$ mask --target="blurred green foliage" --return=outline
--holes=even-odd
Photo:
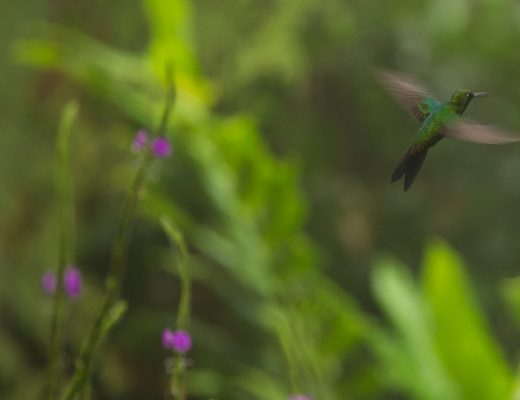
[[[476,399],[511,398],[513,383],[512,372],[491,333],[470,292],[461,261],[446,245],[434,241],[427,250],[422,271],[422,288],[418,288],[406,270],[394,262],[382,261],[374,273],[374,290],[383,308],[395,325],[399,337],[376,336],[374,344],[384,363],[388,379],[399,388],[404,388],[419,399]]]
[[[486,122],[503,121],[503,125],[520,129],[515,84],[520,56],[514,49],[520,35],[519,10],[514,1],[361,2],[296,0],[274,1],[144,0],[139,2],[79,2],[73,7],[56,0],[30,0],[26,5],[0,5],[3,54],[14,54],[0,61],[1,83],[7,88],[1,101],[2,191],[0,275],[0,398],[37,399],[43,383],[51,303],[38,292],[41,272],[57,263],[58,210],[52,188],[55,132],[60,108],[72,97],[80,100],[81,110],[72,146],[77,226],[78,263],[86,274],[86,296],[70,305],[66,328],[68,372],[83,336],[100,307],[102,286],[123,194],[135,167],[128,148],[137,127],[155,128],[165,100],[164,65],[173,63],[178,96],[168,132],[174,144],[174,156],[156,168],[144,194],[130,249],[128,274],[123,293],[129,309],[98,357],[91,398],[102,399],[164,399],[168,385],[163,363],[168,354],[159,347],[161,330],[174,323],[180,294],[175,262],[159,220],[165,216],[175,221],[188,242],[193,281],[191,328],[194,339],[189,389],[194,399],[285,399],[290,393],[309,393],[317,399],[509,399],[518,391],[515,374],[520,298],[516,277],[520,254],[517,250],[520,189],[516,148],[491,148],[452,142],[436,147],[412,191],[405,195],[387,179],[416,127],[374,86],[369,68],[375,64],[418,73],[444,98],[461,85],[494,93],[488,102],[470,107]],[[419,274],[380,254],[389,253],[413,266],[419,265],[424,242],[427,250]],[[443,237],[457,248],[471,269],[442,241],[429,241],[432,235]],[[49,22],[26,25],[23,21],[36,18]]]

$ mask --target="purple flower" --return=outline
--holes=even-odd
[[[171,348],[173,345],[173,340],[174,332],[171,330],[167,328],[166,327],[163,331],[162,336],[162,344],[164,348]]]
[[[147,131],[143,129],[141,129],[136,133],[132,146],[132,150],[137,151],[142,150],[144,147],[148,145],[149,139],[149,135]]]
[[[79,296],[82,290],[82,278],[81,273],[77,267],[73,266],[68,266],[65,272],[64,279],[64,286],[66,294],[71,298],[75,298]]]
[[[54,294],[56,290],[57,284],[57,278],[55,273],[51,271],[47,271],[42,277],[41,282],[42,290],[47,294]]]
[[[159,136],[152,141],[151,148],[153,153],[155,157],[160,158],[164,158],[169,157],[172,151],[172,147],[170,142],[166,137],[160,136]]]
[[[309,396],[301,394],[296,394],[288,397],[288,400],[313,400],[313,398]]]
[[[187,331],[179,330],[173,331],[167,328],[163,330],[162,337],[162,344],[164,348],[171,349],[179,353],[184,353],[190,350],[192,346],[192,342],[191,337]]]
[[[82,288],[82,278],[81,273],[77,267],[71,265],[66,268],[63,281],[64,287],[65,292],[69,298],[73,298],[77,297],[81,294]],[[46,271],[42,277],[41,282],[42,289],[45,293],[50,295],[55,293],[57,288],[57,276],[55,272],[51,271]]]

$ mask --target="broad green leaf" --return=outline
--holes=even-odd
[[[378,351],[391,379],[396,386],[414,395],[415,399],[437,400],[460,399],[455,383],[450,378],[436,350],[434,333],[435,327],[430,310],[412,278],[405,268],[393,261],[385,260],[377,264],[373,277],[373,286],[377,299],[397,330],[398,338],[373,338],[374,348]]]
[[[438,353],[449,373],[458,384],[465,399],[487,399],[492,400],[509,398],[512,387],[512,375],[497,344],[492,337],[488,326],[474,299],[464,272],[462,262],[447,245],[441,242],[433,242],[427,249],[423,273],[423,283],[426,297],[431,307],[435,320],[435,324],[432,333],[435,338]]]

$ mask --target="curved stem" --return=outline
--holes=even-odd
[[[56,189],[59,207],[59,249],[56,293],[53,300],[53,312],[52,316],[47,376],[46,399],[51,400],[55,399],[61,381],[61,351],[62,335],[65,311],[65,296],[63,280],[66,265],[73,262],[75,250],[74,245],[73,222],[73,198],[72,179],[70,171],[70,138],[72,125],[76,117],[78,110],[77,103],[69,102],[65,107],[62,113],[57,141],[58,159],[56,169]]]
[[[147,152],[144,156],[126,196],[123,209],[122,217],[113,246],[106,283],[106,295],[101,310],[96,319],[90,332],[83,345],[79,356],[76,362],[76,371],[63,396],[62,400],[71,400],[78,396],[83,394],[90,376],[94,355],[106,333],[115,322],[111,316],[112,312],[117,308],[120,291],[125,271],[128,242],[132,224],[137,206],[140,193],[145,183],[149,170],[153,163],[154,159],[151,153]],[[161,134],[166,128],[173,104],[175,93],[173,87],[169,88],[166,104],[157,133]]]
[[[183,237],[180,232],[169,219],[163,217],[162,221],[163,227],[168,236],[176,245],[179,251],[178,273],[181,281],[181,292],[177,320],[177,329],[188,330],[190,312],[191,298],[191,279],[188,266],[188,251]],[[170,389],[171,394],[174,399],[183,400],[187,399],[186,370],[187,360],[184,354],[177,353],[173,358],[173,370],[171,378]]]

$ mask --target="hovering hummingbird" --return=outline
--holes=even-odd
[[[446,102],[441,102],[437,100],[426,90],[411,77],[401,74],[384,70],[378,70],[375,74],[378,81],[381,85],[393,98],[396,102],[421,123],[414,142],[406,152],[403,158],[394,171],[390,182],[395,182],[404,176],[404,191],[408,190],[416,177],[430,148],[443,138],[448,137],[472,142],[488,144],[500,144],[511,143],[520,141],[520,137],[511,134],[486,125],[481,125],[462,117],[462,115],[474,97],[488,96],[486,92],[474,92],[464,89],[456,90],[452,95],[450,100]]]

